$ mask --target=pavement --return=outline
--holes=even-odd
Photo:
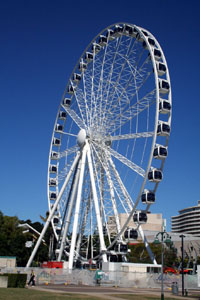
[[[160,297],[161,293],[160,289],[152,289],[130,288],[113,287],[95,286],[72,285],[55,284],[57,285],[49,284],[47,285],[43,285],[35,286],[34,289],[44,291],[59,293],[65,293],[86,294],[92,296],[99,297],[100,299],[117,300],[124,300],[123,295],[120,299],[119,296],[121,294],[137,294],[152,296],[156,295],[154,296]],[[183,297],[181,294],[181,291],[179,291],[179,295],[173,295],[171,290],[165,290],[164,293],[165,297],[177,299],[185,299],[192,300],[196,299],[200,300],[200,299],[197,295],[200,295],[200,290],[189,290],[188,295]],[[195,296],[196,294],[195,298],[189,296]],[[114,297],[116,293],[117,297]],[[27,287],[30,288],[32,287]]]

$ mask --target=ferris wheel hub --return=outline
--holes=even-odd
[[[77,143],[79,147],[82,147],[84,145],[86,138],[86,133],[85,129],[81,129],[78,134],[77,139]]]

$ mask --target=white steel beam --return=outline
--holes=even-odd
[[[109,148],[111,155],[112,155],[117,159],[130,168],[138,174],[142,176],[143,177],[145,176],[145,172],[144,169],[143,169],[128,159],[124,156],[117,152],[111,148]]]
[[[87,155],[89,171],[90,174],[91,184],[93,195],[94,202],[96,215],[97,220],[97,224],[99,233],[100,245],[100,250],[102,251],[106,251],[106,248],[104,239],[103,234],[103,228],[101,220],[99,205],[98,200],[96,188],[94,177],[94,175],[92,163],[90,148],[88,142],[86,142],[87,144],[88,152],[87,150]],[[107,256],[108,255],[104,254],[102,256],[103,261],[106,262],[107,262]]]
[[[77,163],[80,155],[80,152],[78,152],[70,169],[68,174],[62,187],[55,203],[54,204],[47,220],[40,235],[30,257],[26,266],[27,268],[30,267],[31,264],[34,258],[42,240],[45,233],[53,217],[59,203],[66,187]]]
[[[157,262],[153,253],[151,250],[151,249],[145,235],[144,234],[142,227],[139,225],[138,228],[138,230],[143,241],[149,255],[152,261],[152,263],[157,265]]]
[[[80,169],[78,166],[77,173],[75,179],[70,202],[68,211],[66,220],[65,222],[65,226],[62,238],[59,254],[57,261],[60,261],[62,257],[64,247],[66,243],[66,238],[69,227],[72,211],[73,206],[75,197],[76,196],[77,188],[80,173]]]
[[[80,129],[85,129],[85,125],[82,120],[77,114],[74,110],[69,107],[65,107],[63,104],[62,106],[70,116],[72,119],[77,125]]]
[[[78,187],[76,203],[74,215],[74,219],[72,236],[70,249],[69,260],[69,270],[72,270],[73,266],[73,261],[75,250],[76,239],[77,235],[78,223],[79,214],[81,198],[83,181],[85,167],[86,155],[86,150],[87,152],[86,145],[83,148],[82,153],[82,157],[80,163],[80,174]]]
[[[131,198],[122,181],[116,168],[115,167],[115,166],[112,159],[110,158],[109,157],[109,161],[113,170],[115,176],[117,180],[122,192],[124,197],[125,197],[127,203],[130,210],[131,211],[133,207],[133,203],[131,202]]]
[[[111,141],[120,140],[132,139],[139,138],[143,138],[152,137],[154,134],[154,132],[141,132],[139,133],[126,134],[120,135],[110,136],[109,138]]]
[[[121,231],[119,217],[116,204],[115,196],[114,191],[114,187],[109,168],[108,161],[106,161],[105,170],[107,177],[109,187],[113,210],[114,215],[116,224],[117,232],[118,234]],[[109,153],[106,153],[107,158],[109,155]],[[121,240],[121,235],[120,238]]]

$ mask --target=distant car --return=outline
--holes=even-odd
[[[193,269],[191,268],[187,268],[183,270],[183,272],[184,274],[193,275]],[[181,269],[179,273],[182,274],[182,270]]]
[[[169,267],[165,267],[164,269],[163,267],[163,272],[167,274],[169,273],[170,274],[177,274],[177,270],[173,269],[175,268]]]

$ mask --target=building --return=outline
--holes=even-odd
[[[179,211],[179,215],[171,217],[171,229],[172,233],[181,233],[188,234],[200,237],[200,201],[198,201],[198,205],[197,206],[193,206],[183,209]]]
[[[0,269],[3,268],[15,268],[16,266],[16,257],[4,256],[0,256]]]
[[[166,229],[166,219],[164,219],[161,213],[156,214],[152,213],[147,213],[147,222],[141,225],[148,242],[153,243],[158,233]],[[189,257],[193,257],[195,262],[200,254],[200,234],[199,232],[199,236],[184,232],[184,253]],[[182,232],[176,231],[177,232],[168,232],[169,236],[170,236],[174,246],[178,250],[177,255],[180,256],[182,255],[181,246],[181,240],[180,236]],[[116,234],[116,225],[114,216],[110,216],[108,219],[108,226],[113,229],[113,234]],[[122,227],[127,219],[127,214],[119,214],[120,227]],[[128,225],[129,228],[136,228],[137,226],[133,221],[132,217]],[[139,234],[137,241],[136,239],[135,242],[141,242],[141,238]],[[197,207],[199,210],[199,217],[200,215],[200,200]],[[192,207],[187,209],[193,209],[196,207]],[[182,212],[186,210],[186,209],[179,211]],[[200,216],[199,218],[199,225],[200,223]],[[171,218],[177,218],[176,216]],[[200,228],[199,231],[200,232]]]
[[[148,212],[147,215],[147,221],[146,223],[141,225],[142,229],[144,230],[148,230],[158,232],[163,230],[163,224],[165,227],[166,221],[166,220],[162,218],[162,214],[156,214]],[[116,225],[115,218],[114,216],[110,216],[108,219],[108,225],[110,233],[115,235],[116,233]],[[127,214],[123,213],[121,213],[120,215],[119,213],[119,218],[120,228],[122,228],[126,221],[128,217]],[[133,219],[132,217],[129,223],[128,222],[128,227],[131,228],[137,228],[137,224],[134,223]]]
[[[144,230],[161,231],[162,231],[163,225],[165,222],[162,217],[162,214],[156,214],[148,212],[147,215],[147,221],[146,223],[141,225],[142,229]],[[119,219],[121,228],[125,223],[127,219],[127,215],[125,214],[119,214]],[[134,222],[132,217],[131,220],[128,225],[128,226],[132,228],[136,228],[138,226]]]

